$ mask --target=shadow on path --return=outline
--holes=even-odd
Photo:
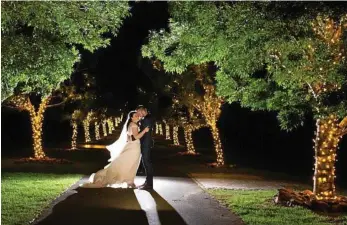
[[[77,225],[79,224],[88,225],[135,225],[155,224],[182,225],[186,224],[182,218],[168,202],[164,199],[155,191],[148,191],[132,189],[126,189],[104,188],[97,189],[77,188],[72,195],[63,200],[58,202],[52,209],[50,213],[35,224],[40,225],[53,225],[57,224],[62,225],[66,224]]]

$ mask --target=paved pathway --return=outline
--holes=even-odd
[[[186,175],[173,169],[177,165],[175,161],[170,159],[169,150],[157,148],[153,153],[155,169],[154,191],[148,191],[133,189],[116,189],[112,188],[92,189],[79,188],[79,183],[84,182],[87,178],[82,179],[51,204],[50,208],[46,209],[42,214],[35,222],[35,224],[42,225],[59,225],[67,224],[76,225],[109,225],[140,225],[144,224],[157,225],[239,225],[243,222],[225,207],[220,205],[217,201],[209,196],[199,185]],[[144,176],[138,176],[135,181],[137,185],[142,184],[144,180]]]

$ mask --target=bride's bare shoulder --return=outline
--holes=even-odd
[[[138,127],[138,125],[136,123],[132,122],[130,124],[131,127]]]

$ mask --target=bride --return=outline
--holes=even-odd
[[[124,125],[120,136],[118,140],[112,144],[105,147],[110,151],[111,157],[108,161],[111,162],[102,169],[91,175],[88,183],[83,184],[82,187],[94,188],[107,187],[135,188],[134,179],[135,178],[140,161],[141,157],[140,143],[140,139],[149,129],[147,126],[143,131],[139,132],[139,128],[137,124],[140,118],[135,111],[131,111],[128,115],[125,125]]]

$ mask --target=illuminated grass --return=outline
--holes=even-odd
[[[347,225],[347,215],[335,217],[330,217],[322,215],[319,215],[307,209],[300,207],[286,207],[275,205],[272,201],[273,196],[277,193],[277,190],[235,190],[215,189],[211,189],[207,191],[221,202],[227,205],[230,210],[238,215],[247,225],[322,225],[333,225],[331,224]]]
[[[81,178],[81,175],[75,174],[53,174],[31,173],[2,173],[1,190],[1,224],[6,225],[12,225],[16,224],[20,225],[27,224],[33,219],[61,193],[74,183]]]

